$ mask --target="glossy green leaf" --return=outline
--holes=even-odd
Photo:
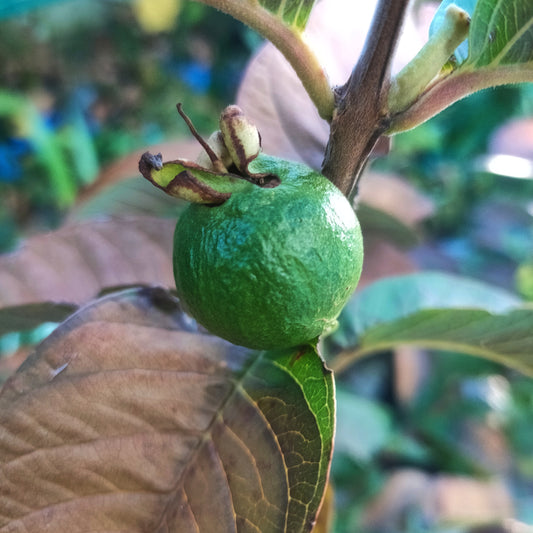
[[[533,307],[521,304],[520,300],[505,291],[477,282],[448,274],[424,273],[386,279],[372,284],[358,293],[345,309],[340,319],[340,328],[331,339],[345,350],[334,365],[338,370],[361,356],[407,344],[480,356],[502,363],[528,374],[533,374]]]
[[[52,333],[0,391],[0,531],[42,532],[44,523],[49,530],[79,533],[87,531],[180,532],[249,531],[269,533],[310,531],[324,492],[332,448],[334,413],[332,376],[314,349],[257,354],[200,332],[194,322],[181,311],[178,301],[163,289],[138,289],[111,295],[81,309]]]
[[[468,63],[478,68],[488,66],[494,67],[498,66],[521,65],[533,69],[533,2],[529,0],[479,0],[472,16],[470,32],[470,46]]]

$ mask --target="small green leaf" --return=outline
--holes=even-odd
[[[369,286],[357,294],[344,310],[340,318],[340,328],[331,338],[346,350],[333,365],[336,369],[342,368],[357,358],[367,354],[408,344],[475,355],[508,365],[527,374],[533,375],[533,307],[522,304],[518,298],[502,290],[457,276],[435,273],[424,273],[385,279]]]
[[[467,63],[478,68],[489,66],[528,65],[529,68],[533,68],[533,2],[529,0],[479,0],[473,13],[470,32],[470,49]]]
[[[323,362],[313,347],[308,346],[295,353],[293,349],[280,352],[267,352],[254,364],[243,382],[243,387],[270,423],[272,432],[276,435],[285,460],[290,495],[286,531],[310,531],[312,524],[310,520],[315,518],[325,490],[333,444],[335,410],[334,399],[334,389],[332,373],[324,367]]]

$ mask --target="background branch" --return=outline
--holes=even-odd
[[[363,53],[346,84],[337,90],[337,103],[323,165],[322,172],[348,196],[352,194],[358,178],[376,141],[388,128],[387,105],[387,96],[390,83],[390,67],[408,6],[409,0],[380,0],[369,32]]]

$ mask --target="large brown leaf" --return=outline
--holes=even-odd
[[[334,410],[332,377],[314,350],[254,353],[198,331],[194,323],[183,314],[176,299],[161,289],[139,289],[108,296],[78,311],[42,343],[0,392],[0,533],[23,533],[57,532],[202,533],[244,531],[269,533],[310,531],[325,489],[332,444]]]
[[[57,301],[73,303],[83,303],[98,294],[103,287],[136,284],[159,284],[173,287],[172,262],[172,238],[175,220],[149,217],[125,217],[99,220],[70,225],[48,234],[34,236],[26,241],[17,252],[0,257],[0,307],[47,301]]]

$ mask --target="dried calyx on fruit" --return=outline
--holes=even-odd
[[[259,134],[237,106],[228,106],[221,115],[220,130],[204,142],[178,105],[178,110],[205,151],[196,162],[176,160],[163,163],[161,155],[144,154],[138,166],[144,177],[169,194],[192,202],[179,218],[174,235],[174,272],[178,294],[187,311],[209,331],[234,343],[256,349],[286,348],[316,341],[320,335],[334,329],[338,315],[357,285],[361,273],[363,250],[360,226],[351,205],[342,193],[324,176],[303,165],[266,155],[261,152]]]

